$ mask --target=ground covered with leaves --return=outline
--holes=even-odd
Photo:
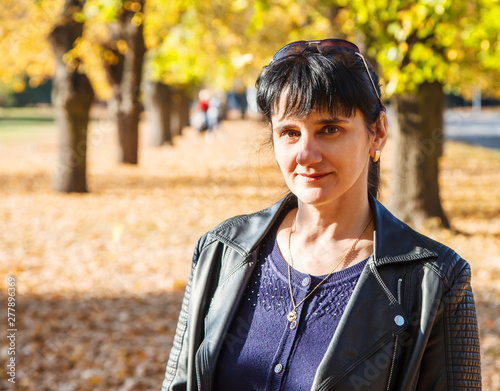
[[[272,150],[266,145],[267,129],[256,121],[227,121],[212,141],[188,129],[170,146],[152,148],[148,146],[147,123],[141,125],[140,166],[120,166],[115,161],[115,134],[112,124],[104,114],[93,120],[89,137],[88,194],[59,194],[50,190],[50,183],[57,159],[57,134],[53,125],[16,137],[4,138],[0,144],[0,300],[6,304],[7,275],[16,277],[17,367],[16,390],[58,390],[62,391],[105,390],[159,390],[162,381],[194,245],[203,233],[228,217],[261,209],[274,203],[287,192],[272,157]],[[500,231],[499,152],[448,141],[445,146],[442,162],[441,188],[444,207],[454,229],[446,231],[430,224],[423,232],[452,247],[471,263],[481,332],[483,376],[483,390],[500,390]],[[384,183],[390,182],[390,143],[383,157]],[[0,361],[7,362],[7,342],[4,336],[0,341]],[[5,367],[0,367],[0,389],[9,389]],[[8,329],[4,315],[0,329]]]

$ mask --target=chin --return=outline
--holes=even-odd
[[[333,194],[322,189],[317,188],[315,189],[296,189],[292,190],[292,193],[295,194],[298,199],[303,203],[311,206],[324,204],[330,201],[334,198]]]

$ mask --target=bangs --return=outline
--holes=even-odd
[[[363,65],[359,66],[357,57],[347,54],[337,55],[333,61],[317,53],[301,53],[297,55],[291,55],[273,63],[264,69],[257,81],[257,104],[260,111],[270,124],[272,116],[279,112],[281,101],[286,98],[284,116],[306,117],[313,111],[327,112],[336,116],[353,117],[358,109],[364,112],[369,111],[373,104],[371,96],[365,92],[366,81],[362,78],[366,72]]]

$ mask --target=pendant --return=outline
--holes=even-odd
[[[287,320],[290,322],[296,321],[297,319],[297,314],[295,310],[294,309],[288,313],[287,316]]]

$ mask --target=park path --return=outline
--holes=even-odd
[[[445,139],[463,142],[470,144],[492,149],[500,150],[500,108],[485,108],[480,111],[475,111],[468,108],[459,108],[446,110],[444,116],[444,129]],[[390,107],[388,113],[389,123],[395,122],[394,112]]]
[[[492,149],[500,150],[500,110],[496,108],[494,109],[484,109],[481,111],[470,111],[469,109],[455,110],[450,110],[445,113],[445,135],[447,139],[464,142]]]

